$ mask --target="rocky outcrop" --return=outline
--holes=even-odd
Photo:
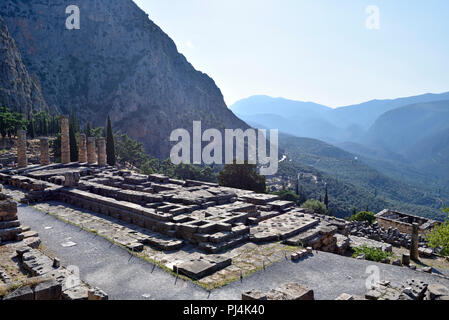
[[[80,14],[80,30],[69,30],[65,29],[66,7],[72,3],[62,0],[25,2],[9,0],[0,2],[0,15],[4,16],[10,31],[18,44],[28,70],[40,80],[43,94],[48,105],[68,114],[73,106],[77,110],[81,119],[94,121],[95,125],[104,126],[108,112],[115,128],[120,129],[144,144],[146,151],[160,157],[168,157],[170,148],[169,137],[172,130],[179,128],[192,129],[192,121],[201,120],[204,128],[247,128],[246,124],[237,118],[225,105],[222,94],[211,78],[195,69],[178,51],[174,42],[131,0],[95,0],[79,2]]]
[[[11,36],[3,19],[0,16],[0,105],[6,105],[10,110],[24,113],[26,116],[34,110],[38,111],[48,108],[42,95],[38,81],[30,76],[22,61],[22,58],[14,40]]]

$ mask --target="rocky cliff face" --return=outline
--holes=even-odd
[[[146,150],[159,157],[167,157],[170,149],[169,136],[172,130],[178,128],[192,129],[192,121],[201,120],[204,128],[247,128],[246,124],[237,118],[225,105],[222,94],[211,78],[193,68],[183,55],[179,54],[173,41],[130,0],[91,0],[87,1],[39,0],[28,1],[2,0],[0,4],[0,15],[4,16],[11,33],[18,44],[28,70],[40,80],[42,91],[48,105],[68,114],[73,106],[78,110],[82,120],[91,120],[97,125],[104,125],[108,113],[110,113],[114,127],[143,142]],[[66,30],[66,6],[77,4],[80,9],[80,30]]]
[[[27,115],[34,110],[36,111],[46,109],[47,107],[41,92],[38,81],[30,77],[27,70],[22,61],[21,55],[14,40],[10,35],[7,27],[2,18],[0,16],[0,105],[7,105],[11,110],[21,112]]]

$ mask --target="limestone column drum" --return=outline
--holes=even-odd
[[[65,164],[70,163],[70,150],[69,131],[69,120],[67,116],[61,116],[61,163]]]
[[[80,134],[79,137],[79,162],[82,163],[86,163],[87,161],[87,152],[86,135],[84,134]]]
[[[96,158],[95,139],[94,137],[88,137],[87,140],[87,161],[89,164],[93,164],[97,162]]]
[[[41,138],[40,141],[40,164],[43,165],[48,165],[50,164],[49,149],[49,143],[48,138]]]
[[[23,130],[18,130],[17,134],[18,138],[17,145],[18,167],[23,168],[27,167],[28,163],[28,161],[26,151],[27,142],[26,141],[26,132]]]
[[[105,166],[107,165],[106,154],[106,142],[105,138],[101,138],[99,139],[98,140],[98,165],[101,166]]]

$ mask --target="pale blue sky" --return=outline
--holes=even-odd
[[[373,99],[381,99],[415,95],[428,92],[437,93],[449,91],[449,1],[444,0],[229,0],[134,0],[174,41],[179,49],[196,68],[210,75],[222,91],[228,106],[240,99],[259,94],[305,101],[311,101],[334,107],[358,103]],[[377,5],[380,12],[380,30],[370,30],[365,27],[368,15],[365,11],[368,5]]]

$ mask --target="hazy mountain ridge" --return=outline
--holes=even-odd
[[[347,151],[378,171],[392,178],[418,186],[427,190],[435,190],[441,187],[449,189],[448,177],[446,164],[449,158],[445,152],[444,131],[449,125],[449,105],[444,98],[448,97],[449,93],[441,94],[427,94],[414,97],[391,100],[375,100],[360,105],[340,108],[335,110],[327,110],[328,114],[323,117],[322,121],[329,123],[329,114],[337,115],[339,113],[346,114],[347,118],[354,111],[354,119],[358,119],[366,107],[368,116],[362,121],[372,121],[373,125],[364,129],[356,125],[350,125],[345,129],[339,128],[334,124],[315,125],[315,114],[311,116],[306,112],[302,112],[303,117],[302,121],[277,115],[282,108],[275,104],[284,101],[280,99],[274,99],[265,96],[264,99],[271,101],[272,111],[276,113],[276,121],[264,121],[267,117],[259,114],[242,116],[244,120],[250,123],[270,128],[278,128],[283,132],[296,136],[322,140],[332,144]],[[240,102],[240,109],[247,104],[251,104],[251,99],[247,99]],[[390,109],[373,120],[371,115]],[[419,102],[403,106],[403,103]],[[423,148],[430,145],[434,146],[431,148]],[[334,121],[339,121],[337,116]]]
[[[382,115],[390,111],[413,104],[449,100],[449,92],[440,94],[427,94],[404,98],[385,100],[374,100],[356,105],[332,109],[322,105],[279,98],[272,98],[268,96],[256,96],[241,100],[229,107],[246,121],[258,123],[264,126],[280,130],[296,136],[313,138],[336,144],[346,142],[362,142],[369,130]],[[274,123],[261,121],[262,115],[274,114],[284,119],[284,124],[279,126],[279,121]]]
[[[393,150],[399,154],[410,148],[421,140],[448,128],[449,128],[449,100],[437,101],[410,105],[392,110],[381,115],[370,129],[364,139],[364,143],[382,147],[388,150]]]
[[[68,114],[73,106],[82,120],[90,120],[96,125],[104,125],[106,116],[110,112],[114,127],[127,133],[144,144],[146,151],[163,158],[168,157],[170,148],[169,136],[172,130],[179,128],[191,129],[193,120],[201,120],[204,128],[248,128],[246,124],[235,116],[226,106],[221,92],[210,77],[196,70],[178,51],[174,42],[131,0],[91,0],[78,3],[81,17],[80,30],[66,30],[65,25],[65,8],[73,3],[63,0],[41,1],[23,1],[5,0],[0,3],[0,10],[22,54],[24,62],[30,73],[37,77],[41,83],[43,95],[49,106]]]

